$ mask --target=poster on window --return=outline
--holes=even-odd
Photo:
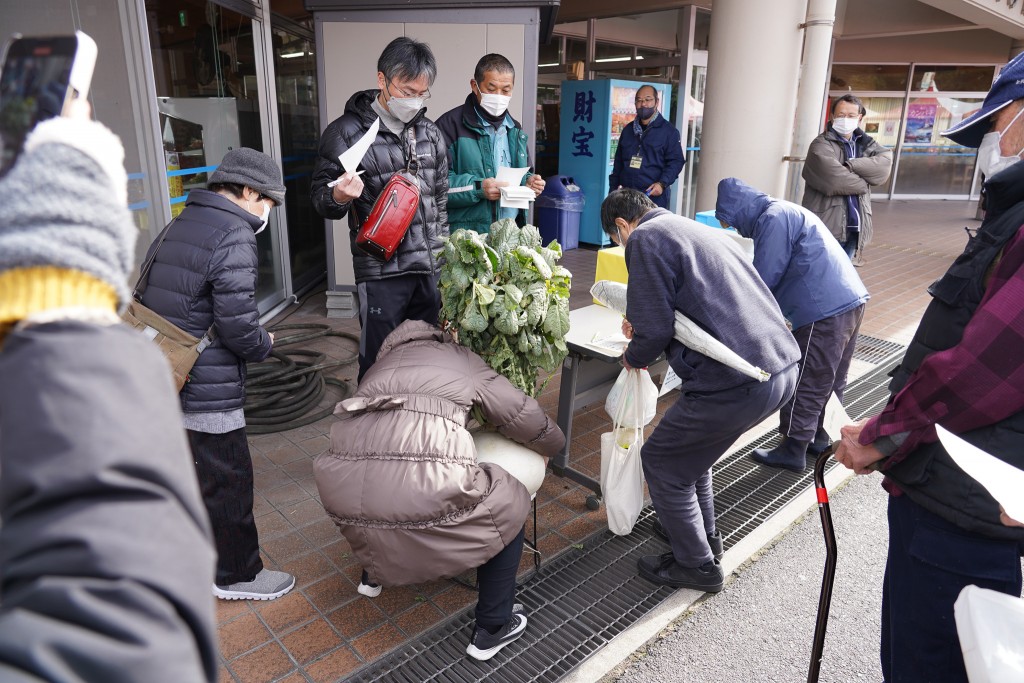
[[[933,132],[937,110],[937,105],[933,103],[929,104],[923,103],[911,103],[908,107],[908,115],[904,143],[923,143],[928,144],[932,143]]]

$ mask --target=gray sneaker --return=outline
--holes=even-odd
[[[288,573],[270,570],[265,568],[251,581],[238,583],[227,586],[213,585],[213,595],[218,598],[228,600],[273,600],[286,594],[295,586],[295,577]]]

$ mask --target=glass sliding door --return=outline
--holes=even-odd
[[[971,192],[977,150],[956,144],[940,133],[980,107],[983,97],[952,94],[940,97],[911,97],[908,104],[899,161],[899,169],[893,193],[900,195],[935,195],[967,198]]]
[[[261,44],[261,23],[255,20],[255,10],[247,15],[206,0],[146,0],[146,13],[149,29],[167,188],[173,216],[181,212],[191,190],[205,187],[210,173],[218,166],[228,151],[243,146],[263,151],[266,120],[260,92],[261,74],[266,72]],[[280,255],[276,249],[278,229],[275,210],[268,229],[257,236],[259,267],[257,298],[264,307],[283,299],[284,285]]]
[[[285,207],[292,281],[292,291],[297,291],[321,278],[326,272],[326,241],[323,219],[316,214],[310,200],[311,177],[318,147],[319,125],[316,74],[316,61],[313,36],[298,26],[275,25],[272,32],[274,65],[282,160],[287,196]]]

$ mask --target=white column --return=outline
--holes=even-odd
[[[693,5],[678,9],[677,43],[680,54],[677,101],[676,124],[684,149],[687,142],[689,109],[689,95],[692,89],[692,55],[694,44],[697,7]],[[685,170],[679,176],[672,199],[671,210],[677,214],[683,214],[683,200],[685,192],[684,184],[686,175]]]
[[[780,0],[752,2],[748,0],[715,0],[711,18],[708,67],[700,166],[698,173],[697,211],[714,209],[718,182],[725,177],[735,176],[774,196],[783,196],[786,176],[786,162],[782,159],[789,154],[792,142],[802,42],[801,24],[806,16],[807,0]]]
[[[788,182],[784,198],[799,203],[803,188],[801,174],[805,155],[810,143],[822,130],[827,81],[833,41],[833,26],[835,22],[836,0],[809,0],[804,32],[803,62],[798,90],[796,116],[790,163],[787,168]]]

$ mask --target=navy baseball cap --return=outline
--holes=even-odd
[[[1024,53],[1018,55],[1003,67],[986,96],[981,108],[959,123],[941,134],[961,145],[978,148],[985,134],[989,132],[991,127],[990,117],[1016,100],[1024,98]]]

